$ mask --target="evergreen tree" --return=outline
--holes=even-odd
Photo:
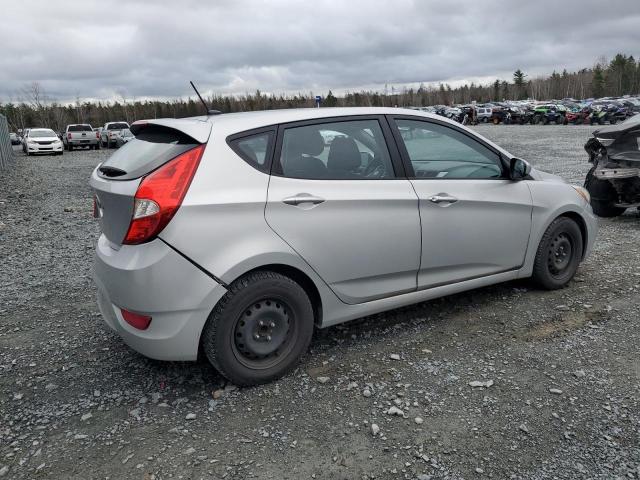
[[[593,70],[592,87],[592,96],[596,98],[603,96],[604,92],[605,84],[605,80],[602,68],[598,63]]]
[[[336,107],[338,102],[337,98],[334,96],[331,90],[330,89],[324,100],[323,104],[327,107]]]

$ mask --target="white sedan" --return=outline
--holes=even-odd
[[[48,154],[63,155],[63,143],[53,130],[44,128],[35,128],[29,130],[24,139],[23,146],[23,150],[26,154],[28,156],[32,154]]]

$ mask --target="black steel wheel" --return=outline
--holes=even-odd
[[[304,289],[289,277],[270,271],[259,271],[248,274],[232,283],[227,293],[218,303],[207,321],[202,335],[201,346],[207,358],[220,373],[236,385],[246,386],[269,382],[284,375],[294,367],[308,347],[313,333],[314,317],[312,305]]]
[[[290,306],[281,298],[266,298],[249,305],[236,321],[234,332],[233,352],[237,360],[248,368],[259,369],[269,368],[278,362],[278,357],[285,355],[291,350],[296,333],[296,323],[289,318]]]
[[[573,219],[566,217],[559,217],[552,222],[545,232],[539,244],[535,259],[532,278],[536,284],[546,289],[559,289],[568,284],[575,274],[582,258],[583,246],[583,241],[581,229]]]

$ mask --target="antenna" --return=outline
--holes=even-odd
[[[192,81],[189,82],[196,93],[202,104],[204,105],[205,109],[207,115],[217,115],[223,113],[217,110],[213,110],[209,109],[209,108]]]

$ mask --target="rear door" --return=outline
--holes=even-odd
[[[416,275],[420,258],[420,227],[417,196],[405,176],[385,117],[357,116],[301,122],[280,126],[269,186],[265,216],[270,227],[294,249],[324,280],[342,301],[353,304],[416,290]]]
[[[418,289],[429,288],[517,269],[521,267],[524,261],[531,227],[532,200],[526,181],[515,182],[507,179],[507,171],[499,153],[478,138],[463,130],[447,124],[417,117],[395,117],[392,124],[405,164],[405,168],[420,199],[420,213],[422,224],[422,251],[418,282]]]

